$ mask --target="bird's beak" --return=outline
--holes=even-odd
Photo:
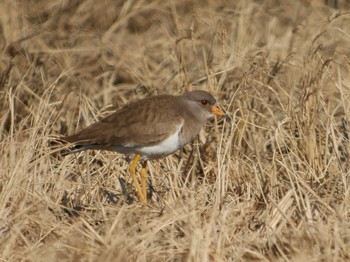
[[[225,116],[224,112],[218,107],[216,106],[212,106],[210,112],[211,110],[211,114],[212,113],[219,117]]]

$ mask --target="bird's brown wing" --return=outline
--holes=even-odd
[[[158,143],[176,132],[177,128],[183,124],[184,119],[176,108],[176,99],[171,96],[163,96],[161,97],[141,100],[130,104],[98,122],[93,124],[74,135],[63,138],[62,139],[70,143],[87,146],[91,145],[102,146],[118,146],[139,147],[153,145]]]

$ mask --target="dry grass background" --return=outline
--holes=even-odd
[[[1,49],[0,74],[0,239],[1,261],[131,261],[162,261],[167,260],[208,261],[306,261],[344,261],[350,259],[349,141],[350,129],[350,22],[349,1],[331,1],[331,6],[323,5],[322,1],[174,1],[128,1],[2,0],[0,6],[0,45]],[[181,159],[171,156],[149,165],[150,178],[154,191],[151,208],[143,206],[137,201],[129,204],[117,179],[123,178],[130,194],[135,197],[127,170],[128,162],[120,154],[108,152],[87,152],[62,158],[49,144],[55,136],[70,134],[90,124],[131,100],[162,93],[177,94],[190,89],[209,89],[232,117],[232,121],[213,120],[201,134],[198,141],[187,147]]]

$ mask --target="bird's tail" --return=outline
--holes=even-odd
[[[50,148],[51,148],[53,153],[58,153],[62,156],[65,156],[70,154],[77,153],[84,150],[88,149],[87,146],[79,144],[73,144],[68,141],[67,141],[66,137],[54,137],[50,140],[49,144]]]

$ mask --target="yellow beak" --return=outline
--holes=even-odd
[[[219,117],[221,117],[225,115],[223,111],[216,106],[212,106],[210,111],[214,114],[218,116]]]

